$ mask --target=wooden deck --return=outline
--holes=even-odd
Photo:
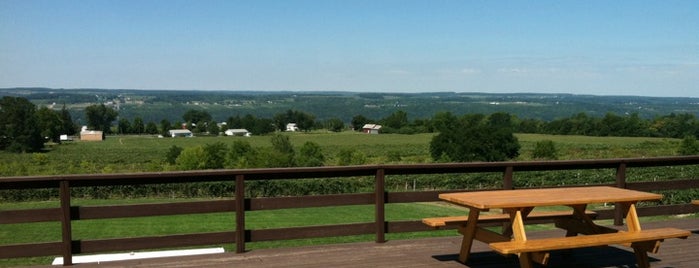
[[[372,242],[289,248],[254,250],[243,254],[227,253],[208,255],[113,262],[99,264],[80,264],[75,267],[234,267],[239,268],[256,267],[430,267],[519,268],[517,257],[505,257],[492,252],[485,244],[478,242],[474,244],[474,252],[467,265],[457,262],[460,237],[454,237],[388,241],[382,244]],[[693,235],[686,239],[671,239],[664,241],[658,254],[649,254],[652,267],[665,267],[682,268],[699,267],[699,218],[656,222],[643,222],[643,228],[674,227],[693,231]],[[634,254],[630,249],[621,247],[599,247],[574,250],[570,252],[553,252],[549,267],[636,267]],[[532,232],[530,237],[542,237],[564,235],[558,230]]]

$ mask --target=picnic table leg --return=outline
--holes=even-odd
[[[533,261],[531,253],[520,253],[519,259],[521,268],[532,268],[533,266]]]
[[[633,247],[634,249],[634,253],[636,257],[637,263],[637,267],[640,268],[650,268],[649,260],[647,252],[647,249],[640,247]]]
[[[636,208],[634,203],[627,203],[629,204],[624,204],[624,209],[628,210],[627,211],[626,218],[626,224],[629,232],[636,232],[641,230],[640,223],[637,213]]]
[[[468,220],[465,226],[459,228],[459,232],[463,235],[463,238],[459,256],[459,261],[464,263],[468,260],[475,235],[477,228],[478,221],[480,210],[473,208],[469,208]]]
[[[510,218],[512,222],[512,234],[513,240],[520,241],[527,241],[527,235],[524,229],[524,217],[530,213],[533,208],[520,208],[510,212]],[[519,266],[523,268],[529,268],[534,267],[534,254],[529,252],[519,253]],[[544,253],[542,254],[537,254],[537,258],[541,263],[546,263],[548,258],[548,254]]]
[[[529,208],[525,208],[513,210],[511,209],[503,210],[504,212],[509,214],[510,216],[510,221],[503,224],[502,236],[511,237],[513,236],[513,224],[515,221],[515,216],[518,211],[521,213],[522,224],[523,226],[523,220],[530,214],[533,209],[533,207],[527,207]]]
[[[659,245],[658,241],[650,241],[652,242],[640,243],[632,243],[631,246],[634,250],[637,262],[637,266],[640,268],[648,268],[650,267],[648,255],[648,251],[657,251]],[[635,205],[635,203],[624,203],[623,208],[626,212],[626,218],[625,218],[628,231],[631,232],[636,232],[641,231],[640,221],[639,221]]]

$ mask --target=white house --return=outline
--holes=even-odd
[[[176,137],[193,137],[193,135],[191,131],[186,129],[171,129],[173,130],[169,130],[168,133],[171,137],[175,138]]]
[[[290,131],[292,132],[297,131],[300,129],[298,128],[296,123],[288,123],[286,126],[286,131]]]
[[[382,127],[381,125],[375,124],[365,124],[362,129],[363,129],[363,132],[369,134],[379,134],[379,132]]]
[[[225,135],[230,136],[241,136],[250,137],[251,135],[251,133],[246,129],[229,129],[225,131]]]

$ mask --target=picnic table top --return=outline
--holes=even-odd
[[[481,191],[439,194],[439,198],[452,203],[478,209],[485,210],[497,208],[519,208],[543,206],[570,205],[580,205],[596,203],[617,202],[631,202],[661,200],[662,195],[658,194],[606,186],[593,186],[591,187],[572,187],[556,188],[534,189],[510,190]]]

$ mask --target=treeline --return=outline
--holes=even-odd
[[[0,150],[4,150],[14,152],[35,152],[42,149],[47,138],[53,141],[59,142],[60,135],[65,134],[71,135],[76,133],[76,128],[69,113],[64,107],[59,111],[55,111],[46,107],[37,109],[35,105],[24,98],[5,96],[0,101]]]
[[[612,136],[625,137],[656,137],[683,138],[689,136],[699,136],[699,121],[695,115],[687,113],[661,116],[650,119],[643,119],[638,114],[618,115],[609,112],[603,117],[596,117],[590,116],[585,113],[579,113],[571,117],[547,121],[536,119],[522,119],[510,114],[500,112],[488,115],[478,114],[467,114],[463,116],[475,118],[496,118],[500,121],[499,126],[509,128],[519,133],[551,134],[558,135]],[[445,118],[451,118],[452,114],[448,112],[437,113],[431,119],[419,119],[409,122],[406,112],[398,111],[385,118],[377,120],[368,119],[360,115],[352,119],[352,127],[356,129],[365,123],[378,123],[383,125],[382,132],[389,133],[410,134],[415,133],[436,132],[439,122]]]
[[[196,133],[204,133],[215,134],[230,129],[243,128],[255,135],[262,135],[285,130],[288,123],[294,123],[302,131],[309,131],[321,129],[337,132],[349,129],[360,131],[365,124],[382,124],[381,133],[392,134],[406,134],[429,133],[437,132],[436,123],[441,117],[451,116],[451,112],[443,112],[435,114],[432,118],[409,120],[407,113],[399,110],[384,118],[374,119],[359,115],[354,116],[347,125],[342,119],[334,118],[320,121],[315,119],[315,115],[301,111],[289,110],[285,112],[276,114],[273,118],[262,118],[248,114],[244,116],[231,116],[222,124],[215,122],[207,111],[189,110],[183,116],[183,120],[172,123],[164,118],[159,125],[153,122],[144,123],[140,117],[135,117],[132,123],[125,119],[119,119],[116,134],[149,134],[164,133],[173,128],[181,128],[182,125]],[[687,136],[699,136],[699,120],[695,115],[687,113],[671,114],[648,119],[641,118],[638,114],[620,115],[609,113],[602,117],[591,116],[585,113],[579,113],[570,117],[547,121],[536,119],[522,119],[514,115],[500,112],[488,115],[480,114],[465,114],[471,117],[498,117],[507,122],[506,127],[510,128],[519,133],[551,134],[558,135],[608,136],[629,137],[656,137],[683,138]]]

